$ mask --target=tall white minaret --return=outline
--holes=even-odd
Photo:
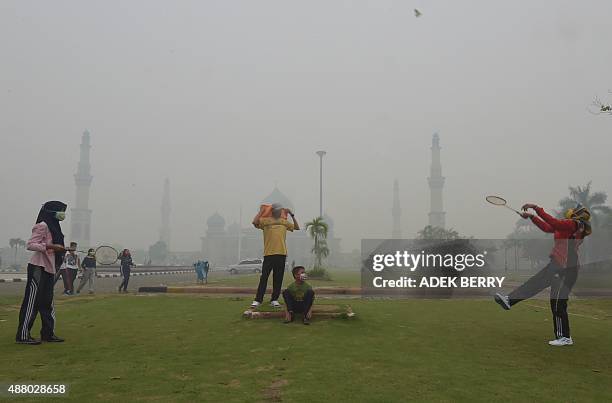
[[[441,148],[439,142],[439,137],[438,133],[434,133],[432,140],[432,148],[431,146],[432,155],[430,173],[428,180],[430,189],[430,201],[429,224],[431,226],[445,228],[445,213],[443,210],[443,188],[445,179],[442,175],[442,171],[440,157],[440,152]]]
[[[164,242],[170,250],[170,240],[171,236],[170,223],[170,213],[171,209],[170,202],[170,183],[168,178],[166,178],[164,184],[163,196],[162,200],[161,209],[161,219],[160,240]]]
[[[393,206],[391,211],[392,213],[392,239],[401,239],[401,211],[399,197],[399,186],[396,178],[393,185]]]
[[[89,208],[89,194],[92,181],[90,162],[90,133],[86,130],[82,135],[82,140],[80,146],[80,159],[78,163],[76,175],[74,174],[76,189],[75,201],[70,211],[71,229],[71,241],[77,242],[80,250],[91,247],[90,234],[91,236],[91,218],[92,212]]]

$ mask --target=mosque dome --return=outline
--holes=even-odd
[[[225,226],[225,219],[220,215],[216,212],[214,214],[210,216],[207,220],[207,225],[210,229],[210,227],[217,228],[224,228]]]
[[[294,208],[293,204],[290,199],[281,192],[279,190],[276,186],[271,193],[267,197],[262,200],[261,204],[268,204],[279,203],[282,207],[287,208],[293,210]]]

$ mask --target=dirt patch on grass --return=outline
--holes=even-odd
[[[284,379],[278,379],[273,381],[270,385],[263,389],[262,393],[263,393],[264,400],[274,402],[282,402],[282,388],[288,384],[288,381]]]

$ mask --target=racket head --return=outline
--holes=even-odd
[[[501,206],[505,206],[507,205],[507,201],[503,198],[498,196],[490,195],[488,196],[486,196],[486,201],[494,205]]]
[[[96,262],[102,265],[110,265],[114,263],[118,260],[119,254],[117,250],[110,246],[103,245],[99,247],[95,250],[95,254]]]

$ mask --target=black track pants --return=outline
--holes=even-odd
[[[271,272],[273,272],[273,291],[271,297],[271,301],[277,301],[280,295],[281,291],[285,267],[286,255],[270,255],[264,257],[260,279],[255,300],[261,303],[263,299],[267,286],[268,278]]]
[[[27,270],[27,280],[24,298],[20,309],[18,331],[17,329],[16,340],[27,340],[30,336],[30,331],[39,312],[42,321],[41,336],[44,340],[54,335],[55,315],[53,300],[53,291],[55,280],[54,275],[47,272],[42,267],[29,264]]]
[[[509,295],[510,304],[514,305],[521,301],[532,297],[540,292],[545,288],[550,287],[550,302],[553,319],[554,334],[556,338],[565,337],[570,337],[570,328],[567,310],[567,303],[570,292],[576,281],[578,271],[577,267],[562,268],[555,262],[551,260],[549,264],[533,276]]]

